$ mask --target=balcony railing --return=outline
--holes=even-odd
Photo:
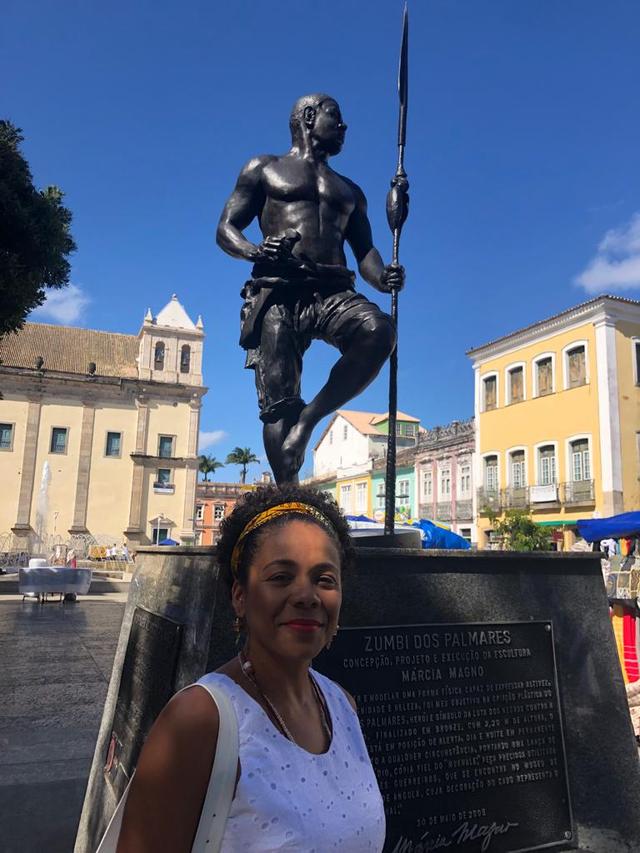
[[[504,510],[513,509],[534,510],[538,508],[552,508],[591,505],[595,504],[595,485],[593,480],[586,480],[557,484],[536,485],[517,488],[511,487],[501,490],[489,490],[482,488],[477,491],[478,509],[479,515],[486,515],[490,512],[498,513]],[[461,502],[457,504],[457,515],[458,519],[462,518],[461,511]]]
[[[478,488],[477,493],[478,510],[480,515],[486,515],[490,512],[500,512],[502,508],[501,492],[497,489]]]
[[[565,505],[576,505],[593,504],[595,500],[594,480],[583,480],[563,483],[563,501]]]
[[[209,497],[214,496],[239,496],[245,493],[246,491],[251,490],[252,486],[248,485],[219,482],[203,481],[198,484],[198,490],[202,492],[203,496]]]
[[[446,522],[452,520],[452,509],[451,502],[438,502],[436,506],[436,520]]]
[[[473,521],[473,504],[471,500],[456,500],[456,517],[458,522],[465,521]]]
[[[153,482],[153,488],[155,493],[164,494],[173,494],[175,490],[175,485],[172,483],[159,481]]]
[[[504,490],[504,506],[509,509],[523,509],[529,507],[529,489],[524,485],[523,487],[510,487]]]

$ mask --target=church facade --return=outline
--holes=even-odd
[[[197,449],[201,402],[206,390],[202,376],[204,331],[201,318],[194,324],[175,295],[155,317],[147,310],[138,336],[29,322],[18,334],[0,338],[0,481],[6,486],[0,506],[0,534],[13,533],[12,548],[36,552],[44,549],[47,542],[94,536],[100,543],[127,544],[131,549],[167,538],[192,545],[195,538],[195,497],[198,466]]]

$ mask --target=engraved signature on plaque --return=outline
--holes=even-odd
[[[427,853],[443,849],[497,853],[563,846],[573,837],[552,629],[549,622],[518,622],[493,624],[439,624],[342,629],[329,655],[318,660],[320,669],[343,684],[355,696],[364,733],[385,802],[387,821],[386,853]]]

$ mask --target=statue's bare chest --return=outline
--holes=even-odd
[[[350,215],[355,205],[354,191],[346,181],[325,165],[315,166],[299,161],[283,160],[269,165],[264,173],[265,187],[267,198],[275,201],[292,203],[307,202],[334,209],[339,214]]]

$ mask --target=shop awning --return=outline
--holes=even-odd
[[[604,539],[640,535],[640,511],[634,511],[605,518],[578,520],[577,525],[579,534],[588,542],[600,541]]]
[[[548,527],[576,526],[578,522],[575,520],[559,520],[555,521],[537,521],[535,522],[537,526]]]

